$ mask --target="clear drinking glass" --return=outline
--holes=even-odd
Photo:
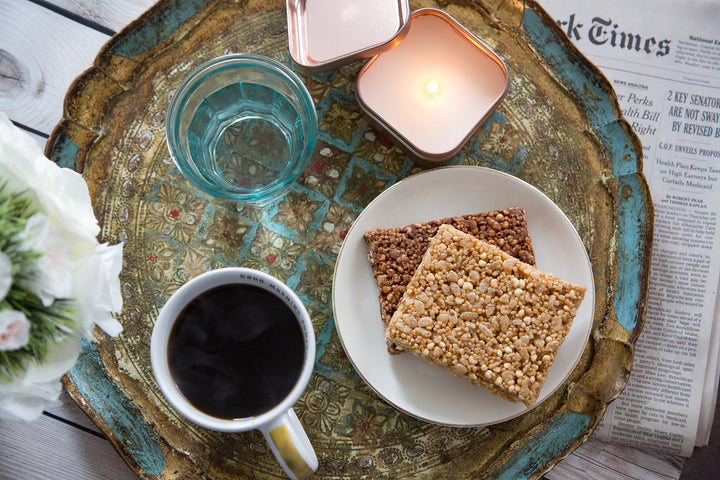
[[[167,144],[174,163],[190,182],[205,193],[230,201],[260,202],[280,193],[296,180],[308,165],[317,140],[318,122],[314,103],[307,89],[297,75],[284,65],[270,58],[253,54],[232,54],[216,58],[203,64],[182,81],[170,103],[166,125]]]

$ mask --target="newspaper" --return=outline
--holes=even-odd
[[[626,389],[610,407],[595,435],[606,441],[690,456],[694,447],[708,444],[718,388],[718,366],[720,329],[713,326],[720,321],[718,293],[720,269],[720,1],[660,0],[630,2],[626,0],[539,0],[575,45],[608,77],[617,94],[624,115],[642,141],[645,175],[649,183],[655,209],[654,239],[646,324],[636,346],[635,362]]]

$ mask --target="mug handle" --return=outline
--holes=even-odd
[[[290,408],[283,414],[269,423],[259,428],[277,459],[285,472],[292,480],[302,480],[313,474],[318,469],[318,460],[315,452],[294,410]]]

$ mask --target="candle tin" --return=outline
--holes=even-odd
[[[410,11],[408,0],[287,0],[288,37],[290,54],[297,63],[313,71],[324,71],[365,58],[369,58],[394,47],[400,42],[407,32]]]
[[[312,71],[323,71],[366,58],[371,58],[357,76],[356,95],[358,103],[374,124],[396,139],[407,152],[420,159],[430,162],[442,162],[456,155],[504,98],[508,87],[508,71],[502,59],[485,44],[444,11],[432,8],[423,8],[410,13],[408,0],[287,0],[288,35],[290,55],[300,65]]]
[[[367,115],[401,143],[407,151],[422,160],[436,162],[448,160],[460,150],[503,99],[508,89],[508,71],[502,59],[449,15],[438,9],[425,8],[413,12],[409,21],[410,27],[403,41],[394,48],[373,57],[358,74],[356,92],[358,102]]]

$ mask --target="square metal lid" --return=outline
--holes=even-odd
[[[289,50],[294,60],[304,67],[315,70],[327,70],[365,58],[371,57],[391,48],[401,41],[407,31],[410,17],[409,0],[287,0]]]

